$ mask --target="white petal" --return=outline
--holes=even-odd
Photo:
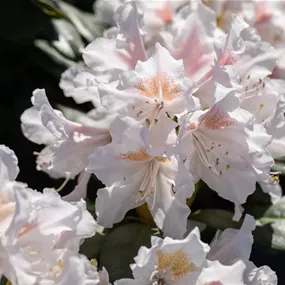
[[[89,181],[91,174],[86,172],[87,171],[83,171],[83,172],[79,174],[78,181],[78,183],[72,192],[67,195],[63,197],[63,200],[68,201],[78,201],[82,199],[85,199],[87,194],[87,185]]]
[[[40,144],[50,144],[54,142],[55,138],[52,133],[48,130],[46,128],[42,123],[40,115],[38,111],[35,107],[34,107],[27,109],[21,116],[20,121],[21,119],[21,128],[23,133],[26,138],[35,143]]]
[[[142,182],[145,175],[145,171],[138,172],[129,179],[117,182],[112,185],[112,186],[101,189],[98,190],[96,202],[95,206],[96,210],[97,218],[99,224],[105,227],[112,227],[114,223],[120,222],[125,216],[126,212],[143,204],[145,202],[142,200],[137,200],[139,190]]]
[[[169,236],[175,238],[182,238],[186,231],[187,219],[190,213],[190,209],[186,204],[186,199],[191,197],[194,191],[194,184],[189,172],[182,174],[176,163],[170,162],[170,165],[162,163],[156,179],[156,187],[153,195],[147,200],[148,206],[158,227],[163,231],[164,236]],[[174,195],[173,191],[177,192]]]
[[[247,269],[245,273],[245,284],[248,285],[277,285],[278,283],[278,279],[275,272],[268,267],[269,266],[264,266],[257,268],[253,263],[249,262],[247,265]]]
[[[245,264],[241,261],[237,262],[234,264],[230,266],[225,266],[220,264],[220,263],[216,261],[211,263],[209,267],[203,269],[198,279],[196,284],[199,285],[214,285],[218,284],[219,285],[223,284],[240,285],[244,285],[243,279],[243,275],[245,268]]]
[[[3,186],[8,181],[13,181],[17,176],[19,172],[18,164],[18,160],[15,154],[12,150],[7,147],[3,145],[0,145],[0,185]]]
[[[253,239],[252,232],[255,228],[255,221],[252,216],[246,215],[243,224],[239,230],[233,229],[227,229],[222,232],[218,232],[215,237],[211,244],[211,249],[207,256],[207,259],[212,260],[217,260],[224,265],[231,265],[234,261],[238,259],[245,260],[249,260],[251,249],[253,243]]]

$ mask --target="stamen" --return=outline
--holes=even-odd
[[[228,163],[225,168],[225,169],[221,171],[216,168],[220,165],[220,158],[218,157],[215,159],[213,158],[212,151],[214,149],[214,145],[210,148],[207,146],[203,137],[199,132],[200,131],[195,131],[193,132],[192,132],[194,140],[194,144],[197,150],[197,152],[202,163],[208,168],[216,174],[220,176],[221,175],[227,171],[230,167]],[[225,154],[226,155],[228,154],[228,150]],[[221,146],[220,144],[217,146]]]
[[[141,199],[144,199],[149,196],[154,192],[156,185],[155,186],[156,182],[157,175],[159,168],[160,165],[159,162],[154,159],[151,162],[149,169],[149,170],[146,174],[142,183],[140,187],[141,195],[142,195]]]
[[[180,249],[173,252],[169,252],[157,251],[157,259],[158,259],[156,271],[160,272],[160,278],[163,276],[167,275],[174,280],[176,280],[182,278],[189,273],[197,270],[196,267],[182,249]]]
[[[157,124],[160,113],[164,106],[164,102],[162,101],[161,103],[157,104],[157,107],[154,115],[152,120],[150,122],[149,127],[148,125],[149,130],[155,125],[153,124]]]
[[[66,173],[66,177],[64,181],[59,188],[55,189],[58,193],[59,192],[65,187],[68,182],[70,178],[70,173]]]

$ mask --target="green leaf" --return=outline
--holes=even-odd
[[[259,184],[256,184],[256,189],[254,193],[248,197],[247,202],[243,205],[247,213],[255,217],[255,219],[262,217],[267,210],[272,204],[270,197],[268,194],[263,192]]]
[[[274,160],[280,162],[285,162],[285,156],[281,157]]]
[[[284,176],[285,174],[285,164],[283,160],[283,162],[281,161],[275,161],[275,164],[273,166],[271,170],[275,172],[280,172],[280,175]]]
[[[85,47],[85,45],[80,35],[75,26],[65,19],[52,19],[51,21],[55,29],[58,34],[58,40],[51,43],[57,50],[67,57],[71,59],[76,60],[76,58],[80,58],[80,54],[81,50]]]
[[[82,11],[71,5],[63,1],[58,1],[58,5],[63,12],[66,18],[67,19],[75,26],[79,33],[84,38],[89,42],[93,41],[96,37],[101,36],[102,36],[103,30],[103,29],[102,25],[98,22],[93,14]]]
[[[11,284],[4,276],[1,278],[0,285],[11,285]]]
[[[56,63],[60,65],[62,65],[66,67],[69,67],[76,64],[76,62],[71,60],[66,57],[61,53],[54,47],[52,45],[49,41],[43,40],[39,40],[39,39],[34,41],[34,45],[45,53]]]
[[[265,212],[263,216],[256,220],[256,228],[253,233],[254,239],[254,247],[261,247],[267,250],[285,250],[285,196],[281,201],[269,207]],[[224,230],[227,228],[234,228],[239,229],[242,223],[242,219],[238,222],[233,221],[232,218],[233,213],[224,210],[216,209],[207,209],[205,210],[199,210],[191,214],[190,217],[191,220],[198,221],[204,223],[209,227],[220,230]]]
[[[64,15],[56,3],[50,0],[32,0],[33,3],[38,7],[46,14],[49,16],[56,18],[63,18],[64,16]]]
[[[81,245],[80,249],[80,253],[81,253],[87,256],[88,259],[92,259],[94,258],[98,260],[102,248],[111,230],[105,229],[103,229],[102,232],[97,232],[96,235],[90,238],[86,239],[84,243]]]
[[[190,215],[190,219],[196,221],[204,223],[207,225],[216,229],[223,230],[227,228],[239,228],[241,224],[232,220],[233,214],[234,213],[225,210],[217,209],[206,209],[204,210],[199,210],[195,212]]]
[[[262,217],[257,220],[257,227],[256,232],[259,233],[255,235],[257,240],[256,242],[260,245],[264,247],[273,249],[278,250],[285,250],[285,196],[277,203],[269,207]]]
[[[147,225],[138,223],[130,223],[118,227],[112,230],[112,232],[108,235],[106,240],[104,243],[100,254],[99,261],[100,266],[104,266],[109,273],[111,282],[117,280],[121,278],[132,278],[132,273],[129,265],[134,262],[134,258],[137,254],[140,247],[144,245],[150,247],[150,239],[153,232]]]

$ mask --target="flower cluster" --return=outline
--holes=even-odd
[[[0,277],[4,276],[9,279],[12,284],[21,285],[45,284],[104,285],[109,284],[109,277],[105,268],[98,272],[96,259],[89,261],[85,256],[78,253],[79,247],[85,238],[93,236],[96,230],[96,222],[86,209],[84,201],[70,203],[62,200],[57,192],[52,189],[46,189],[41,193],[28,188],[25,184],[15,181],[19,171],[17,164],[17,159],[13,151],[1,144],[0,149],[0,200],[1,204],[0,215],[0,249],[1,253],[0,266]],[[114,284],[187,284],[216,285],[225,284],[250,285],[277,284],[277,278],[275,274],[269,267],[265,266],[258,268],[249,260],[253,238],[251,232],[255,227],[255,221],[252,216],[247,215],[240,230],[228,229],[223,232],[218,232],[211,244],[211,248],[201,241],[198,228],[194,228],[185,239],[177,240],[167,237],[163,239],[153,236],[151,240],[152,248],[141,247],[135,260],[135,264],[131,265],[134,279],[119,279]]]
[[[96,231],[96,222],[90,213],[86,209],[84,200],[72,203],[64,202],[54,189],[44,189],[43,193],[32,190],[23,183],[15,181],[19,171],[17,164],[18,162],[14,152],[1,144],[0,149],[0,219],[0,277],[5,276],[13,284],[21,285],[44,284],[98,284],[108,279],[104,269],[99,274],[95,264],[91,264],[86,257],[78,253],[80,244],[87,238],[93,236]]]
[[[191,211],[186,200],[193,198],[196,183],[202,180],[221,197],[234,203],[234,220],[240,221],[244,210],[242,205],[255,190],[258,182],[268,191],[267,185],[280,187],[270,171],[275,159],[285,155],[285,87],[282,57],[285,45],[282,9],[275,2],[257,1],[203,1],[117,1],[97,1],[96,6],[103,20],[114,26],[105,31],[104,37],[98,38],[83,50],[83,62],[70,68],[62,76],[60,84],[66,97],[71,97],[79,104],[91,101],[95,108],[85,114],[79,114],[73,122],[50,105],[44,90],[38,89],[33,92],[32,106],[21,115],[23,133],[32,142],[46,145],[37,158],[37,168],[55,178],[77,179],[77,185],[71,193],[62,198],[53,190],[47,189],[41,194],[13,181],[17,174],[16,157],[6,147],[2,148],[1,176],[3,180],[1,226],[1,249],[4,257],[1,266],[4,275],[15,284],[96,284],[109,281],[106,272],[98,273],[96,267],[78,253],[80,240],[95,234],[95,222],[87,212],[83,200],[91,174],[95,174],[106,186],[97,192],[96,217],[99,225],[108,228],[123,220],[128,211],[143,205],[147,206],[157,227],[162,231],[165,239],[153,238],[151,249],[142,247],[132,266],[134,280],[121,279],[116,284],[199,284],[203,285],[242,284],[277,284],[276,275],[267,267],[258,269],[248,261],[252,242],[251,232],[255,223],[252,217],[246,215],[241,230],[226,230],[212,241],[211,249],[201,242],[197,228],[187,235],[187,219]],[[75,266],[78,270],[71,272],[70,268]]]

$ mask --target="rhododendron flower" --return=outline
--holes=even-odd
[[[275,49],[268,43],[261,41],[260,37],[252,30],[244,20],[237,16],[235,16],[227,33],[216,37],[214,41],[215,55],[215,63],[208,74],[208,78],[201,82],[202,88],[201,87],[196,96],[201,99],[203,107],[207,108],[211,102],[212,98],[204,93],[210,93],[213,86],[211,82],[215,83],[216,81],[228,87],[234,86],[242,104],[244,101],[243,108],[252,110],[252,106],[247,106],[246,100],[254,97],[261,96],[264,92],[264,88],[266,85],[267,77],[271,74],[276,63],[277,57]],[[261,108],[256,102],[255,107],[254,114]],[[253,99],[251,103],[255,102]]]
[[[266,76],[270,75],[276,63],[277,57],[276,51],[269,43],[263,42],[259,39],[258,35],[252,33],[249,27],[242,19],[237,16],[235,16],[228,33],[225,35],[218,37],[215,42],[215,48],[218,61],[220,65],[226,68],[230,75],[232,74],[237,80],[238,84],[242,85],[242,90],[239,92],[252,92],[263,85],[262,82]]]
[[[256,90],[254,93],[248,94],[241,99],[241,108],[243,108],[255,115],[256,121],[257,123],[261,123],[265,128],[268,134],[272,136],[272,141],[267,147],[267,149],[271,155],[275,158],[279,158],[285,155],[285,116],[284,118],[285,106],[284,102],[285,98],[284,95],[285,85],[285,81],[276,79],[267,78],[267,79],[263,81],[264,87]]]
[[[208,8],[199,1],[190,1],[189,5],[182,8],[176,16],[174,21],[169,30],[161,32],[161,42],[171,53],[174,58],[183,60],[186,75],[191,77],[199,84],[209,77],[208,73],[211,71],[211,66],[214,62],[214,51],[213,46],[214,36],[216,29],[216,23],[215,14]]]
[[[250,30],[249,26],[239,17],[235,17],[233,21],[228,34],[219,38],[215,45],[218,62],[228,73],[231,79],[231,85],[236,86],[237,90],[237,94],[240,100],[241,107],[255,115],[256,122],[264,125],[269,134],[273,136],[273,144],[267,148],[275,158],[285,155],[284,150],[281,146],[283,145],[283,138],[285,131],[283,127],[280,126],[284,124],[285,117],[278,115],[284,111],[284,104],[282,104],[284,95],[284,84],[283,80],[276,80],[266,77],[271,74],[276,63],[277,55],[275,49],[267,43],[261,41],[258,35]]]
[[[161,0],[157,1],[151,0],[149,1],[140,0],[134,1],[137,6],[139,11],[144,14],[144,24],[146,31],[147,42],[151,42],[154,41],[161,30],[165,29],[165,27],[173,22],[176,13],[183,5],[187,4],[187,0],[174,1],[168,0]],[[115,0],[109,1],[103,0],[99,0],[94,3],[95,17],[102,22],[114,26],[117,19],[118,8],[127,1],[123,0]]]
[[[163,240],[157,237],[152,237],[152,248],[141,247],[135,259],[135,264],[131,265],[134,279],[122,279],[115,282],[116,285],[129,284],[183,284],[211,285],[231,284],[248,285],[277,284],[277,279],[275,273],[269,268],[265,266],[257,269],[248,259],[250,254],[252,243],[252,236],[251,232],[255,226],[254,219],[250,216],[246,216],[243,226],[240,230],[229,229],[220,234],[211,245],[211,248],[202,242],[197,227],[183,240],[174,240],[168,237]]]
[[[98,91],[101,98],[102,105],[110,111],[148,122],[150,128],[155,124],[160,124],[164,117],[170,122],[173,121],[165,116],[165,114],[171,117],[182,114],[188,106],[188,110],[196,109],[200,106],[192,95],[196,89],[192,80],[184,76],[183,62],[174,60],[167,50],[157,43],[154,54],[145,62],[138,62],[134,71],[125,72],[121,74],[120,81],[109,84],[102,84],[98,87]]]
[[[131,1],[124,4],[118,12],[119,16],[117,21],[118,27],[115,32],[113,38],[99,38],[87,46],[83,53],[83,57],[85,64],[89,67],[96,78],[102,82],[109,82],[117,79],[121,72],[134,68],[138,60],[143,61],[147,59],[147,56],[144,44],[143,35],[144,34],[141,21],[142,16],[138,11],[135,3]]]
[[[62,74],[60,85],[66,97],[72,97],[77,104],[91,102],[94,108],[86,114],[61,106],[62,112],[52,109],[44,90],[35,89],[32,99],[33,107],[25,111],[21,117],[23,133],[30,141],[46,146],[37,156],[37,169],[44,171],[54,178],[63,177],[67,180],[77,177],[77,185],[71,193],[63,198],[54,190],[45,188],[41,194],[14,180],[19,172],[14,152],[0,145],[0,274],[16,285],[59,285],[110,284],[107,269],[98,270],[96,260],[90,260],[78,253],[81,242],[95,234],[97,223],[86,209],[85,201],[87,184],[91,175],[95,175],[106,185],[96,193],[96,217],[100,226],[111,228],[115,224],[128,219],[128,211],[139,207],[137,220],[156,224],[165,238],[151,237],[152,248],[141,247],[132,265],[133,279],[116,280],[114,285],[135,284],[162,285],[166,284],[193,285],[277,285],[277,276],[268,266],[257,267],[249,260],[253,242],[254,218],[243,213],[243,205],[259,184],[261,189],[270,196],[272,205],[281,199],[282,191],[276,173],[269,173],[275,160],[285,155],[285,94],[284,33],[284,4],[271,1],[208,1],[98,0],[95,5],[97,20],[111,25],[104,35],[88,45],[82,53],[83,61],[70,68]],[[209,246],[201,241],[198,229],[194,227],[190,208],[200,210],[199,200],[204,198],[204,187],[195,187],[200,179],[221,197],[233,203],[235,208],[233,220],[243,220],[240,229],[227,229],[218,232]],[[104,242],[103,251],[113,239]],[[105,265],[100,257],[100,266]],[[250,200],[245,209],[250,208]]]
[[[276,48],[279,60],[273,74],[275,78],[284,78],[285,73],[284,72],[285,54],[284,17],[285,6],[283,2],[284,1],[257,0],[241,1],[230,1],[226,0],[224,1],[205,1],[216,13],[219,27],[226,31],[228,30],[232,19],[232,14],[238,15],[246,21],[258,34],[263,40],[269,43]]]
[[[262,126],[254,123],[254,116],[239,107],[239,100],[234,89],[228,89],[217,83],[213,95],[214,100],[211,107],[204,111],[197,111],[188,115],[183,117],[183,126],[180,131],[177,149],[181,160],[183,160],[186,167],[198,178],[200,178],[205,182],[222,197],[233,202],[235,205],[236,211],[234,219],[239,219],[241,215],[241,210],[240,205],[246,202],[247,197],[254,192],[256,182],[268,179],[269,175],[269,171],[273,161],[269,154],[263,149],[270,143],[271,139]]]
[[[162,229],[165,235],[173,236],[181,238],[186,230],[186,223],[190,210],[186,204],[186,199],[190,197],[194,191],[194,186],[191,174],[181,167],[175,157],[152,153],[149,153],[143,140],[140,136],[141,131],[140,126],[136,120],[126,119],[117,121],[111,128],[112,143],[104,147],[98,148],[90,158],[88,170],[94,173],[107,187],[99,190],[96,205],[96,211],[99,224],[108,227],[112,227],[114,223],[121,221],[128,210],[138,207],[146,202],[151,213],[158,227]],[[155,128],[155,132],[160,131]]]
[[[28,138],[39,143],[46,143],[50,142],[53,143],[43,150],[42,155],[50,159],[46,168],[54,173],[59,173],[59,175],[67,175],[71,178],[81,173],[78,183],[78,187],[75,191],[68,199],[78,200],[86,195],[86,186],[89,179],[90,175],[84,172],[88,162],[88,156],[99,146],[105,145],[110,142],[110,137],[108,129],[102,127],[89,117],[85,121],[85,126],[81,124],[72,122],[64,118],[59,111],[54,111],[48,101],[44,90],[35,90],[32,100],[34,107],[25,112],[22,117],[22,121],[24,133]],[[48,138],[49,140],[41,138],[39,141],[35,133],[40,132],[44,126],[55,138],[50,139],[50,135],[47,137],[45,134],[44,138]],[[33,117],[38,116],[41,120],[41,124],[36,120],[28,120],[29,116]]]
[[[82,280],[85,275],[90,274],[83,271],[84,267],[79,268],[74,274],[70,274],[71,268],[79,263],[84,263],[83,258],[78,255],[79,246],[85,238],[95,235],[96,222],[87,210],[84,201],[71,204],[62,200],[57,192],[51,189],[45,189],[43,193],[37,192],[30,189],[24,184],[14,181],[19,171],[15,154],[5,146],[0,146],[0,175],[1,179],[0,183],[1,187],[0,192],[1,197],[0,226],[0,249],[1,255],[0,262],[1,274],[5,275],[13,284],[70,284],[69,281],[75,277]],[[97,272],[94,280],[94,274],[88,276],[95,281],[98,280]]]
[[[249,260],[253,243],[253,237],[252,232],[255,228],[255,221],[253,217],[249,215],[246,215],[243,222],[242,226],[239,230],[233,229],[227,229],[222,232],[219,230],[210,245],[211,249],[207,255],[207,259],[213,261],[217,260],[224,265],[231,265],[238,261],[242,261],[246,265],[246,269],[244,273],[244,284],[248,285],[252,285],[277,284],[277,277],[274,271],[273,271],[267,266],[262,266],[258,268]]]

